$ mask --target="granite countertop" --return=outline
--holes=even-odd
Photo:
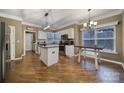
[[[41,46],[41,48],[53,48],[58,47],[60,46]]]
[[[48,45],[59,45],[59,43],[41,43],[38,45],[45,45],[43,46]]]
[[[50,48],[59,47],[59,44],[55,43],[46,43],[42,44],[38,44],[40,47],[45,48]]]

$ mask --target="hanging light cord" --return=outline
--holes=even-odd
[[[89,22],[88,22],[90,26],[90,21],[91,21],[90,17],[90,13],[91,9],[88,9],[89,15]]]

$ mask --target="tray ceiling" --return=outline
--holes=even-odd
[[[0,9],[0,13],[3,13],[8,15],[17,17],[21,19],[25,22],[31,23],[39,26],[44,27],[46,22],[45,19],[44,14],[47,12],[49,12],[48,18],[49,24],[51,24],[53,28],[53,29],[57,29],[60,28],[65,25],[77,23],[78,24],[83,22],[87,20],[88,16],[88,12],[87,9]],[[120,11],[119,9],[94,9],[91,11],[91,15],[92,19],[98,18],[104,15],[106,15],[111,14],[115,12]]]

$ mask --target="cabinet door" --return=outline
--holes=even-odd
[[[46,32],[40,31],[38,31],[38,39],[47,39],[47,35]]]
[[[39,40],[41,37],[41,31],[38,31],[38,36],[37,34]]]
[[[42,32],[41,36],[43,40],[44,39],[47,39],[47,33],[46,32]]]
[[[66,44],[65,49],[66,56],[71,56],[69,57],[74,56],[74,45],[67,45]]]
[[[68,38],[73,39],[74,39],[74,31],[75,30],[71,29],[69,30],[68,31]]]
[[[55,48],[48,48],[48,66],[49,66],[58,62],[58,60],[59,48],[57,47]]]
[[[70,29],[67,29],[57,32],[61,35],[59,36],[63,35],[68,34],[68,38],[70,39],[74,39],[74,29],[72,28],[68,28]]]

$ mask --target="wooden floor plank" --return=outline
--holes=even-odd
[[[27,52],[25,57],[21,60],[11,62],[7,64],[7,73],[5,82],[16,83],[16,82],[19,83],[47,83],[45,82],[52,83],[87,83],[106,82],[117,82],[119,83],[124,82],[124,69],[120,66],[115,64],[104,62],[101,63],[97,72],[95,69],[94,62],[92,59],[86,59],[86,61],[82,60],[83,61],[79,64],[77,61],[77,57],[72,57],[70,58],[63,55],[60,55],[59,57],[59,61],[57,64],[50,66],[52,67],[47,67],[39,60],[39,56],[36,54],[32,52]]]

